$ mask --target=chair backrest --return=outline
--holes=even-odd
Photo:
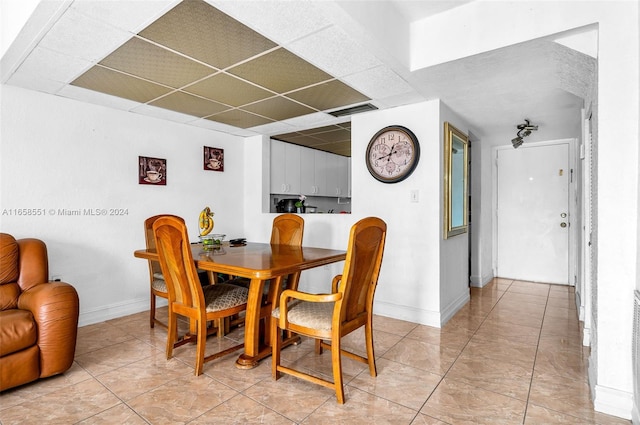
[[[274,218],[272,227],[272,231],[270,243],[277,245],[290,245],[301,246],[303,237],[304,227],[304,222],[303,218],[295,214],[283,214]]]
[[[377,283],[383,255],[386,236],[386,223],[381,219],[374,217],[368,217],[357,222],[351,228],[345,263],[341,281],[337,290],[343,293],[340,309],[340,322],[342,326],[348,327],[350,322],[354,322],[354,326],[359,326],[358,322],[365,320],[367,316],[372,314],[373,299]]]
[[[156,219],[153,225],[153,231],[161,269],[167,284],[170,302],[177,302],[189,308],[197,308],[204,312],[204,296],[193,258],[186,225],[182,218],[174,216],[163,216]]]
[[[167,216],[174,217],[178,216],[168,215],[157,215],[147,218],[144,223],[146,248],[150,250],[155,250],[156,246],[155,237],[153,233],[153,225],[158,218]],[[150,273],[153,279],[153,273],[161,273],[160,263],[155,261],[149,260]]]

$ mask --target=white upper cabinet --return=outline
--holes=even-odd
[[[307,196],[340,197],[350,196],[349,168],[350,158],[275,140],[271,140],[271,172],[270,193],[275,194],[303,194]]]
[[[315,150],[303,148],[301,150],[301,177],[300,179],[301,193],[308,196],[315,196],[318,190],[315,181]]]
[[[271,140],[271,149],[270,192],[276,194],[300,194],[301,163],[301,147],[297,145]]]

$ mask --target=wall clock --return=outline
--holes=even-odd
[[[374,135],[367,146],[365,162],[371,175],[378,180],[385,183],[394,183],[399,182],[407,178],[416,168],[419,158],[420,152],[419,143],[416,137],[411,130],[401,126],[395,125],[383,128]]]

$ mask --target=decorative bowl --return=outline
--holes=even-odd
[[[205,250],[210,249],[215,249],[220,248],[224,239],[226,235],[224,234],[207,234],[209,235],[199,236]]]

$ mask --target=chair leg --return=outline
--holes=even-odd
[[[154,328],[155,324],[155,319],[156,301],[156,297],[155,295],[152,291],[150,294],[150,328]]]
[[[333,373],[334,383],[336,396],[338,404],[344,404],[344,392],[342,374],[341,362],[340,341],[340,337],[333,339],[331,346]]]
[[[373,337],[372,327],[369,322],[365,326],[365,332],[366,344],[367,358],[370,374],[372,377],[376,377],[377,375],[374,350]]]
[[[198,329],[197,332],[197,338],[196,361],[194,373],[197,376],[201,375],[203,370],[205,349],[207,334],[207,322],[201,318],[197,320]]]
[[[176,342],[177,326],[177,315],[171,310],[171,306],[169,306],[168,321],[168,331],[167,338],[166,355],[167,359],[173,358],[173,353],[174,343]]]
[[[272,317],[270,318],[271,336],[272,358],[272,376],[274,380],[279,379],[281,374],[278,370],[278,368],[280,365],[280,359],[281,352],[282,340],[279,336],[278,319]]]

